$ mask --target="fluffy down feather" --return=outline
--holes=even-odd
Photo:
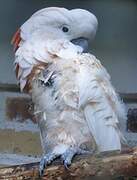
[[[30,94],[35,105],[35,114],[38,119],[40,129],[42,146],[45,156],[40,165],[40,172],[44,169],[44,164],[48,164],[55,158],[59,156],[63,159],[66,164],[70,164],[72,158],[75,154],[79,154],[83,152],[82,148],[83,144],[88,150],[95,149],[95,145],[99,151],[117,150],[121,150],[121,144],[125,141],[118,126],[121,119],[125,119],[125,114],[124,107],[111,84],[109,75],[98,59],[94,55],[83,53],[83,48],[77,45],[72,44],[71,40],[82,37],[90,41],[95,35],[97,27],[97,19],[93,14],[85,10],[78,9],[70,10],[62,8],[47,8],[37,12],[26,22],[22,26],[14,36],[13,41],[16,50],[15,57],[15,67],[18,80],[20,84],[21,90],[27,89]],[[69,30],[67,33],[62,31],[63,26],[67,26]],[[80,20],[84,17],[84,21]]]
[[[67,55],[69,51],[72,52],[73,46],[71,46],[66,50],[68,51],[64,50],[63,54],[59,52],[56,54],[57,56],[52,64],[51,68],[53,72],[55,72],[54,81],[56,85],[55,90],[54,88],[56,100],[52,102],[51,98],[49,103],[50,94],[47,94],[46,98],[44,93],[44,95],[40,95],[41,99],[38,106],[44,104],[42,109],[49,109],[46,111],[52,111],[53,105],[58,104],[58,106],[61,110],[64,109],[71,108],[80,113],[82,113],[85,122],[84,123],[88,125],[91,134],[94,138],[97,145],[99,151],[121,150],[121,143],[125,141],[125,140],[120,131],[118,126],[119,120],[127,118],[125,116],[124,106],[118,97],[110,81],[110,76],[101,64],[99,60],[96,59],[96,57],[90,54],[82,54],[77,51],[77,55],[75,54],[73,58],[68,57]],[[60,110],[61,116],[65,116],[68,112],[69,115],[69,109],[62,114]],[[60,121],[60,116],[57,117],[56,122]],[[39,91],[35,86],[35,92]],[[34,101],[38,103],[38,99]],[[43,103],[43,98],[46,103]],[[56,73],[54,70],[56,68]],[[47,79],[45,83],[48,81]],[[60,50],[63,51],[63,49]]]

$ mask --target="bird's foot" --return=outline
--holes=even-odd
[[[75,155],[86,154],[93,154],[93,151],[89,151],[83,150],[78,147],[71,147],[69,148],[65,151],[66,152],[61,155],[61,160],[62,158],[64,166],[66,169],[70,169],[67,167],[70,166],[73,158]]]
[[[45,157],[44,155],[40,162],[39,168],[39,172],[40,176],[42,176],[44,172],[44,170],[48,164],[49,165],[51,163],[53,163],[51,162],[59,156],[53,153],[48,153],[50,154],[46,154]]]
[[[73,158],[75,155],[86,154],[93,154],[93,151],[88,151],[80,149],[82,148],[76,147],[70,147],[62,154],[58,154],[51,152],[53,153],[49,153],[44,156],[43,157],[40,162],[39,168],[39,172],[40,176],[42,176],[47,165],[51,164],[53,160],[61,156],[61,158],[66,169],[70,169],[67,167],[70,166]]]

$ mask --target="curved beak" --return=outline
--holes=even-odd
[[[88,51],[89,45],[88,39],[81,37],[76,39],[71,40],[71,42],[75,45],[77,45],[83,48],[83,53],[89,52]]]

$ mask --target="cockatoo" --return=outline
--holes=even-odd
[[[115,150],[121,150],[121,146],[124,138],[119,128],[119,122],[121,119],[125,119],[125,112],[123,104],[119,99],[110,81],[110,77],[106,70],[98,59],[92,54],[86,53],[88,44],[95,36],[98,24],[97,18],[89,11],[81,9],[74,9],[70,10],[63,8],[52,7],[48,8],[45,8],[35,13],[23,24],[13,37],[12,43],[14,44],[15,52],[15,63],[16,75],[20,85],[21,91],[27,91],[31,96],[35,106],[35,113],[40,129],[40,134],[43,151],[43,156],[40,163],[40,174],[42,174],[45,167],[52,162],[55,158],[60,157],[66,167],[71,164],[72,159],[74,155],[92,152],[96,149],[100,152]]]

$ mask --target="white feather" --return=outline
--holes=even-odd
[[[20,79],[20,88],[22,92],[26,84],[26,79]]]
[[[47,49],[49,53],[56,55],[61,58],[65,58],[64,57],[67,59],[74,59],[76,58],[78,53],[82,53],[83,49],[79,46],[77,46],[71,43],[70,41],[62,39],[57,40],[47,41]]]
[[[23,73],[23,69],[19,67],[18,71],[17,78],[20,79]]]
[[[120,133],[118,126],[119,121],[119,117],[123,119],[125,118],[125,114],[123,109],[124,109],[115,92],[110,82],[110,78],[107,72],[97,59],[93,56],[88,54],[83,54],[85,55],[80,56],[80,70],[77,77],[77,80],[79,88],[79,107],[83,107],[85,115],[89,128],[95,139],[97,144],[100,151],[117,150],[121,150],[121,141],[123,141],[123,139]]]
[[[24,79],[31,73],[33,66],[30,67],[25,69],[24,70],[22,74],[22,78]]]
[[[125,118],[125,112],[122,103],[120,102],[110,81],[110,76],[100,62],[95,56],[88,54],[81,54],[83,49],[78,46],[73,45],[70,41],[79,37],[83,37],[90,39],[95,35],[97,27],[97,21],[96,17],[87,11],[78,9],[69,11],[69,10],[57,8],[49,8],[36,12],[21,28],[21,34],[22,42],[19,48],[16,52],[16,57],[15,64],[19,64],[19,72],[18,76],[20,83],[21,91],[25,87],[28,75],[31,71],[34,65],[38,64],[41,61],[53,66],[52,72],[57,72],[54,84],[56,98],[54,100],[52,87],[48,88],[39,87],[35,82],[32,90],[32,97],[37,107],[37,112],[41,112],[46,113],[46,125],[50,127],[55,126],[59,123],[60,114],[64,112],[63,117],[68,117],[62,120],[61,128],[69,131],[70,137],[74,135],[75,139],[74,142],[71,140],[74,138],[67,138],[67,134],[60,133],[59,140],[65,138],[64,142],[67,144],[66,140],[69,144],[76,142],[80,144],[87,141],[87,136],[91,133],[95,140],[98,147],[99,151],[117,150],[121,150],[121,145],[122,137],[118,128],[119,120]],[[74,117],[69,119],[72,115],[72,108],[74,110],[82,122],[82,127],[79,124]],[[62,25],[68,25],[72,28],[67,34],[62,31]],[[62,144],[62,147],[60,146],[55,149],[56,153],[66,151],[66,146]],[[71,127],[75,129],[75,132],[62,124],[69,124],[70,121]],[[84,135],[81,130],[83,126],[84,124],[86,133]],[[48,78],[54,74],[50,73]],[[58,138],[56,135],[53,140]],[[84,17],[84,21],[80,20]],[[45,78],[45,82],[49,79]],[[84,140],[80,140],[82,136]],[[78,135],[76,129],[79,133]]]
[[[94,137],[97,144],[98,149],[102,152],[103,151],[117,150],[121,150],[121,144],[119,134],[117,129],[116,128],[114,123],[113,123],[114,125],[111,125],[107,124],[105,118],[102,116],[98,116],[98,112],[96,112],[93,105],[91,104],[92,105],[87,105],[84,110],[86,119],[90,130],[93,136]]]

